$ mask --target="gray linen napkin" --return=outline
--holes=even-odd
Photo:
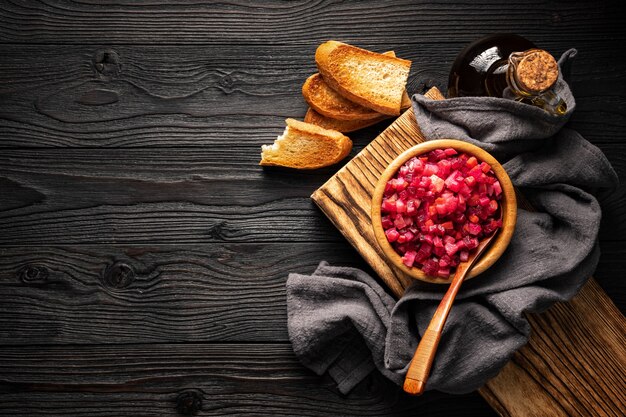
[[[510,245],[499,261],[479,277],[464,283],[448,319],[426,388],[452,393],[465,393],[475,390],[498,373],[515,351],[527,342],[530,329],[523,312],[542,312],[556,302],[571,299],[594,271],[599,257],[597,238],[601,215],[599,203],[590,193],[614,189],[617,185],[617,176],[602,152],[574,131],[562,128],[575,108],[575,101],[566,82],[560,78],[556,89],[569,106],[567,114],[560,117],[551,115],[541,109],[507,99],[480,97],[467,97],[436,101],[417,94],[413,98],[414,110],[419,125],[428,139],[455,138],[473,143],[489,151],[501,162],[513,181],[536,208],[536,213],[518,209],[517,227]],[[290,274],[286,285],[289,335],[295,352],[303,364],[319,374],[327,372],[335,379],[341,392],[346,393],[376,368],[396,384],[401,384],[414,351],[446,288],[416,281],[397,303],[372,277],[357,269],[331,266],[322,261],[313,275]],[[570,49],[559,60],[563,72],[576,51]]]

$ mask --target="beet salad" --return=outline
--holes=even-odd
[[[434,150],[408,160],[386,184],[383,196],[381,211],[382,226],[388,241],[401,256],[406,267],[418,267],[428,276],[448,278],[458,264],[468,260],[470,252],[477,247],[481,239],[489,236],[503,225],[499,213],[502,188],[490,165],[474,157],[451,148]]]

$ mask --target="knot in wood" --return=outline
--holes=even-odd
[[[219,221],[209,227],[208,234],[211,237],[217,240],[220,240],[224,238],[223,233],[223,229],[226,223],[225,221]]]
[[[184,415],[195,415],[201,410],[202,406],[202,397],[197,393],[193,391],[186,391],[179,394],[176,400],[176,409],[179,414]]]
[[[125,263],[117,262],[106,268],[103,277],[103,282],[106,286],[119,289],[127,287],[133,281],[135,277],[135,273],[131,266]]]
[[[234,84],[234,80],[229,73],[220,79],[219,84],[222,90],[226,93],[231,93],[233,90]]]
[[[38,265],[32,265],[30,264],[25,266],[19,270],[18,275],[21,281],[25,283],[29,283],[42,282],[46,281],[49,275],[49,271],[46,267]]]
[[[97,74],[108,78],[112,78],[116,77],[120,74],[121,70],[121,65],[120,58],[117,52],[111,49],[105,49],[96,51],[93,60],[94,67]]]

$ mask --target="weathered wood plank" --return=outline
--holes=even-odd
[[[261,168],[257,164],[259,153],[257,148],[225,148],[216,149],[118,149],[57,149],[5,150],[0,153],[0,236],[0,245],[30,245],[86,243],[176,243],[284,241],[286,236],[291,241],[342,241],[341,236],[313,205],[308,196],[338,170],[339,166],[313,172],[302,172]],[[604,201],[605,217],[601,239],[622,240],[626,231],[626,183],[617,191]],[[626,152],[623,144],[607,144],[602,146],[622,177],[626,177]]]
[[[364,262],[347,243],[297,243],[287,242],[278,244],[213,244],[197,246],[182,245],[168,246],[155,245],[124,247],[99,245],[64,247],[4,247],[0,249],[0,344],[107,343],[125,343],[179,341],[287,341],[285,283],[289,272],[312,273],[322,258],[334,264],[365,268]]]
[[[270,142],[283,130],[285,117],[303,117],[307,107],[299,92],[306,77],[316,71],[313,57],[317,43],[311,42],[307,47],[276,45],[256,46],[252,45],[208,46],[199,53],[197,46],[148,46],[140,48],[122,45],[102,48],[101,44],[71,47],[52,45],[24,46],[0,45],[0,133],[0,147],[142,147],[146,146],[251,147]],[[573,66],[572,84],[579,102],[571,126],[595,143],[618,142],[626,126],[626,61],[612,59],[616,41],[601,43],[585,41],[577,44],[580,53]],[[414,62],[408,86],[410,92],[421,92],[425,85],[436,85],[445,91],[449,67],[465,42],[459,42],[410,45],[402,43],[389,45],[397,54]],[[368,143],[388,122],[352,135],[357,145]],[[541,45],[558,54],[575,44],[550,40]],[[382,51],[378,45],[360,45]]]
[[[570,125],[601,146],[614,161],[623,159],[623,131],[626,126],[624,62],[618,54],[625,39],[622,4],[524,2],[496,3],[334,2],[266,2],[262,6],[241,2],[66,1],[20,2],[12,0],[0,4],[0,147],[199,147],[188,154],[168,150],[156,156],[148,152],[67,154],[37,150],[11,154],[0,161],[0,237],[6,246],[0,252],[0,384],[0,416],[71,415],[81,416],[176,415],[176,397],[196,393],[203,401],[202,415],[260,414],[265,415],[494,415],[477,395],[458,397],[430,394],[420,399],[405,398],[378,375],[344,398],[337,393],[332,382],[311,375],[298,364],[287,345],[221,344],[124,345],[8,346],[17,343],[128,343],[164,341],[284,340],[284,280],[288,271],[310,272],[320,258],[363,267],[363,262],[304,199],[338,168],[312,173],[261,170],[256,165],[259,144],[270,142],[282,129],[285,116],[303,116],[305,106],[299,95],[300,84],[314,69],[312,56],[317,43],[334,37],[376,50],[392,49],[415,61],[409,87],[421,90],[426,82],[444,87],[451,60],[466,43],[486,33],[515,30],[557,54],[574,45],[581,51],[572,76],[579,107]],[[603,239],[604,255],[597,277],[616,291],[618,303],[623,290],[624,189],[606,203]],[[588,378],[585,370],[570,364],[545,364],[533,356],[515,361],[551,367],[559,377],[569,373]],[[128,274],[106,274],[119,260],[137,272],[134,280],[122,288]],[[381,130],[379,126],[354,135],[357,151]],[[522,395],[517,405],[534,405],[529,412],[537,412],[538,396]],[[597,384],[588,388],[609,401],[618,397]],[[572,335],[586,328],[585,318],[573,318]],[[549,387],[547,392],[557,397],[571,387]],[[62,242],[101,242],[97,245],[57,246]],[[594,356],[590,368],[605,369]],[[278,243],[223,244],[268,240]],[[622,179],[626,163],[616,162]],[[567,410],[574,414],[582,408],[576,403]]]
[[[579,2],[549,2],[533,1],[462,3],[451,1],[431,3],[418,3],[409,1],[383,2],[372,1],[364,2],[266,2],[260,7],[241,1],[223,3],[183,2],[164,2],[160,4],[145,0],[141,7],[130,1],[112,3],[60,0],[40,3],[26,2],[3,2],[0,11],[0,42],[29,43],[58,43],[77,44],[102,41],[133,44],[154,43],[196,44],[217,43],[231,45],[240,43],[273,44],[278,42],[300,44],[318,43],[331,37],[337,37],[349,41],[389,42],[404,43],[410,41],[423,43],[462,39],[464,43],[490,32],[512,32],[524,34],[534,38],[549,38],[574,42],[585,39],[604,41],[609,38],[624,39],[620,16],[624,10],[618,2],[601,3]]]
[[[75,150],[67,152],[61,150],[31,151],[7,150],[0,155],[0,194],[7,196],[0,201],[0,244],[20,244],[157,242],[284,241],[287,236],[290,241],[341,241],[340,236],[315,209],[307,196],[337,168],[308,173],[261,169],[257,164],[260,152],[250,150],[241,154],[240,150],[160,150],[156,152],[113,150],[108,154],[95,150]]]
[[[362,258],[345,242],[333,243],[303,243],[239,244],[119,246],[102,245],[10,247],[0,247],[0,344],[107,343],[123,343],[185,341],[287,341],[284,284],[289,272],[311,273],[322,258],[336,265],[352,266],[369,270]],[[602,259],[596,277],[622,311],[626,311],[625,286],[623,277],[626,261],[622,242],[604,242]]]
[[[516,352],[512,359],[498,376],[490,381],[479,391],[502,416],[559,416],[568,417],[609,416],[620,417],[626,409],[626,380],[623,376],[626,363],[626,319],[592,278],[569,303],[556,303],[547,313],[528,315],[533,333],[528,345]]]
[[[384,131],[311,195],[312,199],[349,242],[353,245],[387,285],[394,295],[399,298],[412,281],[410,276],[387,261],[385,256],[378,244],[371,226],[371,203],[377,180],[387,166],[400,154],[411,147],[427,139],[418,128],[411,108],[399,117]],[[432,88],[424,96],[434,100],[443,100],[445,96],[436,88]]]
[[[195,409],[183,399],[202,401],[196,415],[230,416],[234,415],[361,416],[410,416],[439,417],[460,415],[482,417],[496,415],[478,395],[451,396],[439,393],[428,393],[421,398],[409,397],[378,373],[374,373],[347,396],[341,395],[329,379],[318,377],[302,367],[287,344],[152,344],[136,345],[29,347],[0,347],[0,415],[14,417],[18,416],[51,415],[100,417],[125,415],[142,416],[177,416]]]

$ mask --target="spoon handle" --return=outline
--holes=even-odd
[[[458,291],[469,268],[462,268],[467,264],[461,264],[457,269],[452,282],[448,290],[441,301],[435,313],[421,339],[415,352],[406,375],[403,388],[405,392],[414,395],[421,395],[423,391],[434,360],[444,325]]]
[[[431,369],[437,349],[443,328],[456,296],[466,275],[485,249],[493,239],[493,235],[480,242],[480,243],[472,257],[467,261],[459,264],[450,286],[442,299],[425,332],[421,339],[415,352],[406,375],[403,387],[404,391],[413,395],[421,395],[424,391],[425,385]]]

